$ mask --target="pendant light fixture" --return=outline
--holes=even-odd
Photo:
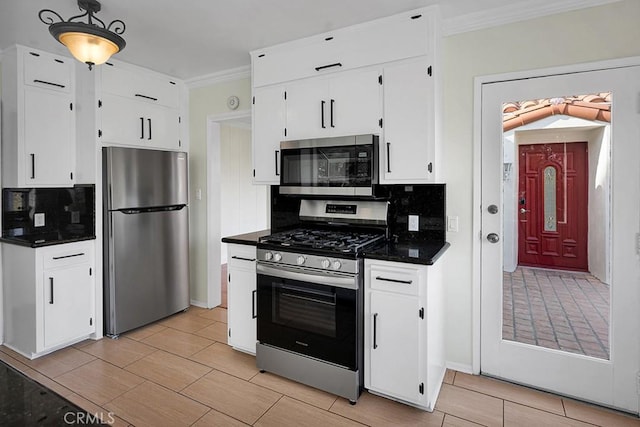
[[[67,47],[73,56],[80,61],[88,64],[89,68],[104,63],[114,54],[124,49],[126,42],[120,35],[125,32],[125,23],[120,20],[114,20],[108,25],[94,15],[101,10],[101,4],[96,0],[77,0],[80,9],[86,11],[83,14],[71,17],[66,21],[57,13],[49,9],[44,9],[40,11],[38,16],[43,23],[49,26],[49,31],[54,38]],[[87,23],[77,21],[87,16]]]

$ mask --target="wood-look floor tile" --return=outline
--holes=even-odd
[[[195,423],[194,422],[193,427],[210,427],[214,426],[235,427],[243,427],[249,425],[226,415],[218,411],[212,409],[201,418]]]
[[[87,412],[88,416],[90,416],[92,421],[99,421],[106,425],[120,427],[128,427],[130,424],[111,411],[92,402],[75,393],[72,393],[68,396],[66,396],[67,399],[82,409]],[[82,422],[78,422],[74,424],[82,425]],[[87,418],[83,419],[87,421]]]
[[[56,377],[88,363],[96,359],[95,357],[72,347],[68,347],[30,361],[30,366],[41,373],[51,378],[55,378]]]
[[[147,381],[132,389],[105,405],[105,407],[136,426],[188,426],[192,424],[205,414],[209,408],[182,395],[151,382]]]
[[[254,356],[234,350],[226,344],[216,342],[214,344],[191,356],[190,359],[243,379],[248,380],[255,376],[259,371],[256,365],[256,361]]]
[[[488,426],[502,426],[503,418],[503,400],[459,387],[446,384],[443,384],[435,407],[439,411],[481,424]]]
[[[444,414],[437,411],[431,413],[366,392],[363,392],[355,405],[351,405],[346,399],[338,398],[329,411],[370,426],[387,426],[392,425],[417,426],[432,427],[441,426]]]
[[[640,419],[635,417],[585,403],[566,398],[563,398],[566,416],[572,418],[601,426],[622,427],[632,426],[636,427],[640,426]]]
[[[219,371],[214,370],[186,388],[180,393],[245,423],[254,424],[282,395],[273,391]]]
[[[556,426],[560,427],[564,426],[583,427],[589,426],[589,424],[585,423],[562,416],[557,415],[530,407],[507,401],[504,401],[504,427],[511,427],[534,426]]]
[[[210,325],[193,333],[193,334],[209,339],[226,344],[228,336],[227,334],[228,330],[227,324],[221,322],[215,321]]]
[[[214,341],[170,328],[168,328],[142,340],[142,342],[152,346],[184,357],[188,357],[212,344]]]
[[[199,316],[202,317],[220,322],[227,324],[227,308],[216,307],[205,312],[198,313]]]
[[[448,414],[445,414],[443,423],[441,427],[478,427],[482,425],[459,418]]]
[[[125,369],[128,371],[145,378],[170,389],[177,391],[181,390],[201,377],[211,371],[211,368],[175,355],[158,349],[157,351],[129,365]]]
[[[284,396],[259,419],[254,425],[261,427],[284,427],[288,426],[295,427],[301,426],[310,427],[323,427],[330,426],[334,427],[345,426],[361,426],[363,425],[344,417],[322,410],[318,408],[285,396]]]
[[[197,315],[191,315],[187,313],[179,313],[165,319],[160,322],[161,325],[189,333],[193,333],[214,323],[214,320],[205,318]]]
[[[124,337],[116,339],[111,339],[107,337],[97,341],[82,348],[81,350],[117,366],[124,367],[158,350],[157,349],[134,340]]]
[[[163,331],[168,327],[155,323],[154,324],[148,325],[125,333],[124,336],[128,338],[133,340],[140,341],[154,334]]]
[[[455,379],[456,371],[450,369],[446,369],[444,378],[443,382],[447,384],[453,384]]]
[[[265,387],[280,393],[294,398],[322,409],[328,410],[338,398],[334,395],[306,385],[266,372],[254,376],[250,381],[255,384]]]
[[[558,396],[498,380],[478,375],[471,375],[459,372],[455,376],[454,385],[460,387],[486,394],[492,396],[511,401],[560,415],[564,415],[564,409],[562,403],[562,399]]]
[[[103,405],[140,384],[145,381],[143,378],[123,370],[108,363],[98,359],[62,375],[56,378],[56,381],[85,398],[99,405]]]

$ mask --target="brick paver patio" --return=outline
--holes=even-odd
[[[503,324],[502,335],[504,339],[606,359],[609,359],[609,286],[587,273],[561,271],[523,267],[518,267],[514,273],[503,272]]]

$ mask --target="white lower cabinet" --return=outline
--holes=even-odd
[[[5,345],[30,358],[35,358],[87,338],[95,332],[95,318],[94,241],[87,241],[35,248],[7,244],[3,244],[4,320],[5,324]]]
[[[439,265],[428,266],[366,259],[365,264],[365,352],[365,387],[372,392],[432,412],[444,375],[444,351],[442,315],[442,286],[439,274]]]
[[[251,245],[228,244],[228,288],[227,292],[228,304],[228,344],[239,350],[254,354],[256,350],[256,290],[257,286],[256,267],[256,247]]]

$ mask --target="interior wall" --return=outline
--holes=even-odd
[[[640,26],[636,23],[640,12],[640,3],[636,0],[624,0],[603,6],[590,8],[447,37],[443,39],[444,111],[444,167],[447,186],[447,214],[459,216],[459,233],[448,233],[447,238],[451,244],[444,273],[446,284],[446,358],[451,366],[471,370],[473,359],[473,241],[479,237],[473,226],[473,214],[480,209],[473,206],[474,172],[474,77],[634,56],[640,56],[640,44],[631,41],[640,40]]]
[[[251,104],[251,94],[250,77],[236,80],[223,82],[202,87],[191,88],[189,92],[190,163],[190,268],[190,289],[192,302],[206,307],[207,295],[207,264],[208,260],[207,247],[207,203],[207,116],[223,114],[229,112],[226,102],[229,96],[236,95],[240,100],[239,109],[249,109]],[[196,198],[197,194],[201,194],[201,199]]]
[[[268,187],[264,185],[252,185],[252,160],[251,129],[224,124],[220,127],[221,191],[221,236],[230,236],[270,228],[267,224],[268,212]],[[227,244],[221,244],[221,264],[227,263]]]

